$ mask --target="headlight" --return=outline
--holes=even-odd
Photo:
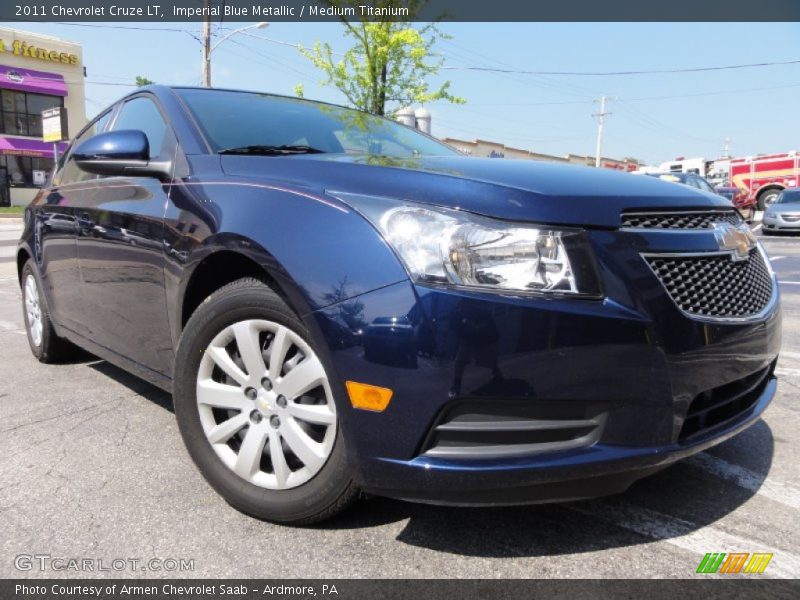
[[[593,258],[584,232],[574,229],[556,228],[519,223],[510,223],[455,210],[381,198],[332,193],[336,197],[349,204],[374,224],[397,253],[411,276],[417,282],[471,287],[493,291],[572,294],[599,296],[600,288]]]

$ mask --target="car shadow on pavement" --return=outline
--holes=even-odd
[[[685,535],[711,524],[734,511],[754,495],[769,472],[772,461],[774,442],[770,427],[762,420],[748,430],[701,455],[701,460],[688,459],[635,483],[625,493],[605,498],[567,503],[495,508],[465,508],[422,505],[380,498],[374,498],[358,504],[337,518],[320,526],[324,529],[344,529],[373,527],[408,519],[396,540],[410,545],[457,555],[500,558],[544,556],[586,552],[642,544]],[[748,479],[746,488],[734,482],[734,470],[713,473],[697,465],[729,465],[733,461],[757,477]]]
[[[86,355],[93,361],[88,363],[89,367],[110,378],[158,406],[174,414],[174,411],[171,394],[139,378],[104,360],[100,360],[90,355]]]

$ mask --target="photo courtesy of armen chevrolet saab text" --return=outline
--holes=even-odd
[[[34,357],[45,363],[66,360],[80,347],[172,393],[178,425],[189,454],[209,484],[235,508],[262,519],[305,525],[332,517],[366,494],[428,503],[483,506],[552,502],[622,493],[636,480],[732,437],[757,421],[775,395],[781,321],[778,286],[767,256],[730,200],[689,186],[600,169],[526,161],[470,158],[426,135],[391,120],[329,104],[252,92],[152,85],[138,89],[102,112],[75,137],[26,213],[17,259],[27,334]]]

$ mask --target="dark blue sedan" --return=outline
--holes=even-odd
[[[48,183],[27,210],[17,257],[29,343],[36,358],[47,363],[68,359],[80,347],[173,393],[178,424],[190,455],[212,487],[237,509],[274,522],[309,523],[333,516],[363,492],[441,504],[496,505],[561,500],[619,493],[637,479],[728,438],[756,422],[775,394],[781,320],[776,279],[760,246],[727,200],[688,187],[603,170],[523,161],[466,158],[436,140],[395,122],[333,105],[251,92],[153,86],[137,90],[100,114],[73,141]]]

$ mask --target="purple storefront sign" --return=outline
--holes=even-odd
[[[0,154],[8,155],[53,158],[53,144],[49,142],[45,142],[35,139],[7,137],[0,137]],[[63,153],[68,145],[65,141],[58,144],[59,149],[59,153]]]
[[[0,88],[43,94],[63,96],[67,96],[67,86],[63,75],[23,68],[4,65],[0,65]]]

